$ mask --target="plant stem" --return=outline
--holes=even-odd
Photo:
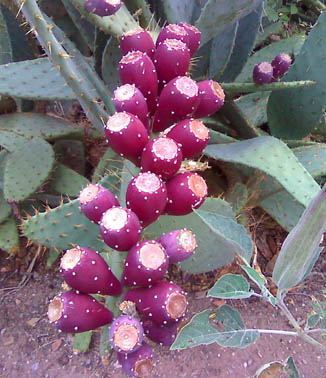
[[[290,331],[276,330],[258,329],[253,329],[250,331],[258,331],[259,333],[266,334],[279,334],[287,336],[298,336],[298,333],[294,331]]]

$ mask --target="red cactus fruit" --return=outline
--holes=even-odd
[[[125,55],[131,51],[140,51],[147,54],[152,60],[155,50],[155,45],[153,40],[149,32],[141,28],[136,29],[130,30],[122,34],[120,41],[120,47],[123,55]]]
[[[270,84],[273,80],[273,69],[272,65],[268,62],[261,62],[254,67],[253,72],[253,82],[257,85]]]
[[[157,96],[158,90],[158,80],[156,70],[154,64],[147,54],[140,51],[133,51],[124,56],[123,56],[119,63],[119,72],[121,80],[123,84],[134,84],[143,94],[147,102],[148,108],[150,112],[154,111],[156,107]]]
[[[150,171],[162,177],[163,181],[171,177],[176,174],[180,167],[182,162],[183,157],[180,148],[177,144],[173,139],[162,136],[163,137],[158,137],[152,140],[147,144],[143,150],[141,157],[141,167],[143,171]]]
[[[139,241],[141,234],[141,226],[138,218],[136,214],[130,210],[122,207],[113,207],[104,213],[100,222],[100,230],[103,240],[107,245],[116,250],[121,251],[127,251],[135,244]]]
[[[167,200],[167,195],[165,183],[155,174],[150,172],[144,172],[134,177],[130,182],[127,188],[126,195],[126,206],[136,213],[140,221],[143,228],[154,222],[163,213]]]
[[[178,76],[184,76],[187,72],[189,68],[190,62],[190,54],[187,45],[179,40],[175,39],[167,39],[160,43],[157,47],[154,56],[153,61],[157,71],[158,80],[163,84],[165,84],[171,80]]]
[[[192,57],[197,51],[200,45],[201,36],[201,32],[194,26],[190,24],[183,22],[182,22],[177,25],[185,29],[188,34],[188,38],[186,41],[188,47],[190,51],[190,56]]]
[[[129,84],[125,84],[117,88],[114,92],[113,102],[115,107],[118,112],[126,111],[138,117],[141,121],[149,133],[148,114],[148,107],[145,98],[139,89],[134,85]]]
[[[125,286],[140,286],[147,287],[161,280],[167,272],[169,261],[167,254],[161,244],[153,240],[142,241],[131,248],[125,260],[124,269],[122,276],[122,281]]]
[[[216,81],[210,80],[205,80],[197,83],[199,88],[199,104],[196,110],[193,115],[196,118],[207,117],[216,112],[223,106],[225,98],[224,92],[221,86]]]
[[[146,377],[150,376],[153,369],[153,356],[152,349],[147,343],[143,342],[140,348],[135,351],[135,352],[127,354],[125,353],[117,353],[118,360],[121,365],[124,372],[129,376],[139,378]]]
[[[147,319],[154,321],[157,325],[165,325],[177,322],[184,317],[187,306],[187,302],[185,294],[179,286],[171,282],[160,282],[148,288],[137,288],[129,290],[125,295],[124,301],[126,300],[134,302],[139,313]]]
[[[123,3],[123,1],[119,0],[87,0],[84,5],[85,9],[90,12],[95,14],[101,17],[108,16],[110,16],[117,12]]]
[[[284,75],[289,69],[292,62],[291,58],[288,54],[284,53],[280,53],[272,60],[271,64],[273,68],[273,75],[274,79],[277,79]]]
[[[207,196],[207,186],[204,179],[198,174],[194,172],[183,172],[185,173],[180,173],[171,178],[166,184],[168,197],[168,201],[164,212],[170,215],[185,215],[191,213],[195,209],[201,206],[204,202]]]
[[[126,315],[122,315],[114,319],[110,327],[109,333],[109,337],[111,342],[111,346],[118,352],[123,353],[131,353],[135,351],[140,348],[143,341],[144,332],[143,327],[138,319],[131,316]]]
[[[110,208],[114,206],[120,206],[119,202],[116,196],[103,186],[96,184],[88,184],[80,193],[78,198],[80,206],[80,209],[87,218],[95,223],[99,222],[101,218],[103,213]]]
[[[156,47],[157,47],[163,42],[167,39],[175,39],[179,40],[188,45],[189,41],[189,35],[187,31],[181,26],[174,24],[169,24],[163,28],[158,36],[156,43]]]
[[[103,295],[120,296],[122,289],[119,280],[115,277],[110,268],[105,261],[99,254],[99,253],[91,249],[78,246],[72,249],[67,250],[61,260],[60,271],[65,281],[73,288],[83,293],[92,294],[98,293]]]
[[[209,141],[209,130],[200,120],[196,119],[187,119],[180,122],[171,128],[166,135],[167,137],[171,138],[180,146],[183,158],[184,159],[192,159],[201,154],[204,149],[207,145]]]
[[[194,254],[197,247],[196,237],[190,230],[184,229],[178,229],[164,234],[157,239],[157,240],[164,248],[169,258],[169,263],[175,263],[183,261],[188,258]]]
[[[161,346],[165,346],[170,347],[174,342],[179,330],[180,326],[180,322],[161,326],[150,320],[146,318],[142,323],[145,335],[151,340],[161,345]]]
[[[48,309],[48,317],[51,323],[53,323],[56,327],[65,332],[77,333],[92,330],[105,325],[111,323],[113,319],[113,313],[98,302],[91,296],[86,294],[82,294],[72,291],[67,291],[55,297],[50,303]]]
[[[199,103],[199,90],[195,81],[186,76],[181,76],[170,81],[163,89],[160,95],[157,108],[153,118],[152,131],[157,132],[162,131],[177,121],[190,117],[196,110]]]
[[[117,112],[109,118],[105,127],[105,132],[109,146],[117,153],[127,159],[132,161],[135,165],[139,166],[140,162],[140,156],[142,151],[149,139],[148,133],[142,122],[133,114],[126,112]]]

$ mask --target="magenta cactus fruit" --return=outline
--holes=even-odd
[[[80,209],[85,216],[90,220],[95,223],[99,222],[101,218],[103,213],[110,208],[114,206],[120,206],[119,202],[116,196],[103,186],[96,184],[88,184],[80,193],[78,198],[80,206]]]
[[[157,239],[157,240],[164,248],[169,258],[169,263],[175,263],[183,261],[188,258],[194,254],[197,247],[196,237],[190,230],[186,229],[178,229],[164,234]]]
[[[142,241],[131,248],[125,260],[124,269],[122,276],[122,281],[125,286],[138,286],[147,287],[161,280],[167,272],[169,260],[164,248],[156,241],[150,240],[148,241]]]
[[[186,76],[181,76],[170,81],[163,89],[160,95],[157,108],[153,118],[152,130],[156,132],[163,131],[174,123],[183,119],[191,117],[197,108],[199,101],[199,89],[195,81]]]
[[[93,13],[101,17],[110,16],[117,12],[123,3],[123,1],[119,0],[87,0],[84,5],[85,9],[91,13]]]
[[[83,293],[92,294],[98,294],[115,296],[119,296],[122,291],[121,283],[114,275],[105,261],[99,254],[99,253],[91,249],[78,246],[66,251],[61,260],[60,268],[60,272],[67,284],[73,288]]]
[[[137,288],[129,290],[126,294],[124,299],[130,301],[134,302],[139,313],[144,317],[153,321],[160,326],[177,322],[183,318],[185,314],[187,306],[187,302],[185,294],[179,286],[171,282],[160,282],[148,288]]]
[[[196,118],[207,117],[216,112],[223,106],[225,98],[224,92],[222,88],[217,81],[210,80],[205,80],[197,83],[199,88],[199,104],[196,110],[192,116]]]
[[[132,161],[135,165],[139,166],[141,153],[150,138],[144,125],[137,116],[127,112],[119,112],[109,117],[109,118],[105,127],[105,132],[109,146],[117,153],[127,159]]]
[[[273,80],[273,68],[271,64],[267,62],[261,62],[254,67],[253,74],[253,82],[257,85],[261,85],[271,83]]]
[[[185,215],[191,213],[195,209],[199,208],[204,202],[207,196],[207,186],[204,179],[198,174],[194,172],[183,172],[185,173],[180,173],[171,178],[166,184],[168,197],[168,201],[165,209],[165,213],[171,215]]]
[[[72,291],[67,291],[57,296],[50,302],[47,313],[50,323],[54,324],[56,327],[65,332],[77,333],[89,331],[105,325],[111,323],[113,319],[113,313],[98,302],[91,296],[87,294],[82,294]]]
[[[160,83],[165,84],[171,80],[178,76],[184,76],[187,72],[189,68],[190,62],[190,55],[189,50],[186,44],[179,40],[175,39],[167,39],[160,43],[157,47],[154,56],[153,61],[156,68],[158,79]]]
[[[141,28],[136,28],[138,29],[133,29],[126,32],[122,34],[120,41],[120,48],[124,56],[131,51],[140,51],[147,54],[152,60],[155,50],[155,45],[153,40],[149,32]]]
[[[180,148],[177,144],[173,139],[162,136],[163,137],[158,137],[152,140],[147,144],[143,150],[141,157],[141,167],[143,171],[149,171],[161,176],[164,181],[176,174],[180,167],[183,159],[182,153]]]
[[[160,344],[161,346],[165,346],[170,347],[175,340],[179,330],[180,323],[174,323],[166,325],[161,326],[152,321],[146,318],[142,323],[145,335],[148,338],[156,343]]]
[[[156,43],[156,47],[157,47],[167,39],[174,39],[179,40],[188,45],[189,41],[189,35],[187,31],[181,26],[174,24],[169,24],[162,29],[158,36]]]
[[[148,107],[145,98],[140,90],[134,85],[129,84],[125,84],[117,88],[114,92],[113,102],[117,112],[122,112],[126,111],[138,117],[141,121],[149,133],[148,116]]]
[[[140,348],[133,352],[128,354],[124,353],[117,353],[118,360],[121,365],[124,372],[129,376],[139,378],[146,377],[150,376],[154,366],[153,363],[153,357],[152,348],[145,342],[143,342]]]
[[[147,102],[148,108],[150,112],[154,111],[156,107],[157,96],[158,90],[158,80],[156,70],[154,64],[147,54],[140,51],[132,51],[127,54],[123,56],[119,63],[119,72],[121,80],[123,84],[134,84],[143,94]]]
[[[167,195],[165,183],[155,174],[150,172],[144,172],[134,177],[130,182],[127,188],[126,195],[126,206],[136,213],[143,228],[154,222],[163,213],[167,200]]]
[[[192,159],[201,154],[204,149],[207,145],[209,141],[209,130],[200,120],[196,119],[187,119],[178,123],[169,130],[166,135],[167,137],[171,138],[180,146],[183,158],[184,159]]]
[[[274,79],[277,79],[284,75],[289,69],[292,62],[291,58],[288,54],[284,53],[280,53],[272,60],[271,64],[273,68],[273,75]]]
[[[120,207],[113,207],[104,213],[99,224],[100,226],[100,231],[104,242],[110,247],[116,250],[121,251],[127,251],[135,244],[139,241],[141,234],[141,226],[138,218],[136,214],[132,211],[126,208]]]
[[[131,316],[126,315],[122,315],[114,319],[110,327],[109,333],[109,337],[111,342],[111,346],[118,352],[123,353],[131,353],[137,350],[141,345],[143,341],[144,332],[143,327],[138,319]]]
[[[186,40],[187,45],[190,51],[190,56],[192,57],[197,51],[200,45],[201,35],[201,31],[200,33],[199,29],[192,25],[184,22],[182,22],[177,25],[185,29],[188,34],[188,38]]]

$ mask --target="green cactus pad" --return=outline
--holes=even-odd
[[[9,63],[12,61],[12,51],[10,42],[10,38],[7,27],[6,21],[3,15],[2,9],[5,7],[0,6],[0,31],[1,29],[0,38],[0,65],[4,64]]]
[[[115,194],[119,194],[120,190],[120,186],[121,178],[120,180],[121,173],[123,169],[124,159],[117,154],[110,148],[108,148],[99,162],[95,170],[92,178],[92,182],[95,183],[99,182],[104,176],[105,178],[102,184],[110,190]]]
[[[7,218],[7,220],[6,220],[0,224],[0,249],[4,250],[5,251],[10,252],[14,249],[19,247],[19,236],[16,223],[13,218]]]
[[[46,58],[41,58],[39,59],[31,60],[15,63],[7,64],[0,66],[0,94],[9,96],[35,100],[71,100],[77,98],[73,92],[66,84],[59,71],[55,69],[50,61]]]
[[[119,42],[115,37],[111,37],[106,46],[103,53],[102,62],[102,73],[103,79],[109,89],[112,93],[121,84],[119,74],[117,67],[120,60],[122,56],[121,51],[119,46]]]
[[[54,142],[53,148],[55,152],[56,160],[61,163],[65,165],[78,173],[83,176],[85,176],[85,165],[86,167],[85,151],[83,142],[78,140],[64,139]]]
[[[42,185],[49,176],[54,163],[54,152],[50,144],[42,139],[37,137],[25,143],[20,149],[16,150],[9,155],[6,164],[4,175],[4,194],[6,199],[10,200],[21,201],[29,197],[41,185]]]
[[[7,151],[12,152],[19,149],[23,147],[24,145],[28,140],[14,131],[0,130],[0,146],[7,150]]]
[[[311,133],[318,125],[324,115],[326,96],[325,91],[326,81],[325,70],[326,72],[325,50],[323,40],[326,33],[326,12],[323,12],[312,29],[294,63],[282,80],[290,81],[299,78],[302,80],[308,79],[317,81],[316,85],[310,87],[290,90],[283,93],[275,91],[270,97],[267,109],[269,121],[269,126],[272,134],[280,138],[289,139],[301,139]]]
[[[209,144],[219,144],[236,142],[237,140],[227,135],[220,132],[214,130],[210,130],[210,135]]]
[[[168,22],[172,24],[177,24],[180,22],[184,22],[191,23],[192,16],[194,7],[195,5],[195,1],[183,0],[177,0],[179,1],[171,0],[165,0],[163,3],[165,13],[167,17]]]
[[[256,92],[258,93],[247,94],[249,95],[242,96],[237,100],[235,102],[239,107],[242,112],[251,124],[257,127],[267,122],[267,115],[266,108],[270,92]]]

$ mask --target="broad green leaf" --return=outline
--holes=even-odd
[[[75,353],[83,352],[87,352],[89,348],[91,341],[93,331],[88,331],[86,332],[78,333],[74,335],[73,349]]]
[[[249,282],[242,275],[228,274],[223,275],[208,292],[207,295],[209,297],[221,298],[226,299],[236,299],[247,298],[251,297],[253,293],[250,289]]]

